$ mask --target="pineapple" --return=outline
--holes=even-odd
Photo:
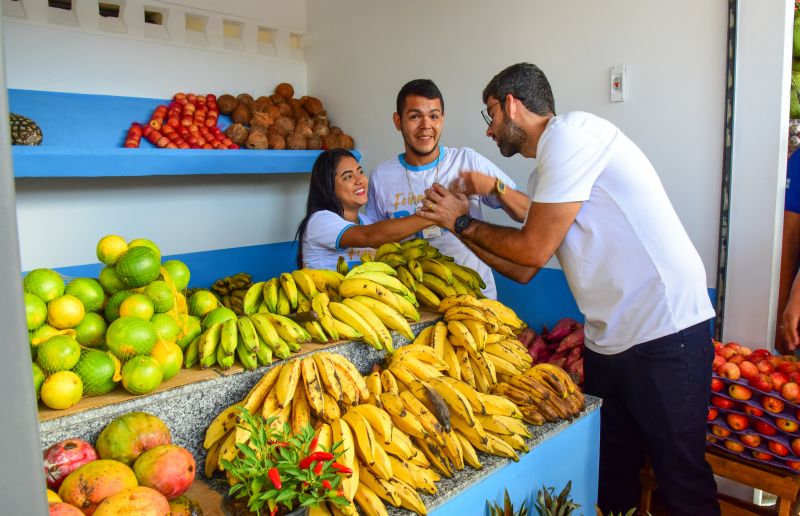
[[[504,490],[504,508],[495,503],[490,504],[487,500],[487,507],[489,512],[489,516],[527,516],[529,513],[526,502],[523,502],[522,506],[518,511],[514,511],[513,505],[511,503],[507,490]]]
[[[12,145],[22,145],[35,146],[41,144],[43,137],[42,132],[38,125],[33,120],[21,115],[10,113],[10,132]]]
[[[573,502],[569,495],[571,488],[571,482],[570,480],[560,494],[556,498],[554,495],[554,488],[549,488],[543,487],[538,491],[535,506],[539,516],[569,516],[581,506]]]

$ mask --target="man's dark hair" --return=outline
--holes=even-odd
[[[492,78],[483,91],[482,99],[485,104],[490,96],[499,101],[503,100],[509,94],[523,103],[528,110],[541,116],[551,114],[555,115],[555,109],[554,100],[550,84],[545,75],[536,65],[528,63],[519,63],[507,67]]]
[[[396,103],[397,114],[402,116],[405,105],[405,101],[407,97],[412,95],[424,97],[430,100],[439,99],[441,103],[441,109],[444,114],[444,103],[442,95],[440,91],[433,81],[429,79],[415,79],[405,84],[398,93]]]

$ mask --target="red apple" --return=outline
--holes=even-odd
[[[785,361],[778,366],[778,370],[788,376],[791,373],[799,371],[795,362],[785,360]]]
[[[789,450],[786,446],[781,443],[776,441],[768,440],[767,445],[770,451],[776,455],[783,457],[789,455]]]
[[[800,461],[798,461],[788,460],[784,463],[793,469],[796,470],[800,470]]]
[[[800,437],[796,437],[798,438],[794,438],[790,444],[791,448],[793,452],[796,456],[800,457]]]
[[[722,348],[724,346],[722,342],[718,341],[712,339],[712,341],[715,351]]]
[[[800,385],[794,382],[788,382],[783,385],[781,390],[781,394],[784,399],[791,402],[794,402],[800,398]]]
[[[745,450],[745,446],[739,442],[727,440],[724,442],[724,446],[731,451],[739,453]]]
[[[715,408],[709,408],[707,415],[707,421],[713,421],[718,415],[718,410]]]
[[[745,405],[744,408],[744,412],[749,415],[757,416],[761,416],[764,415],[764,411],[757,407],[756,407],[749,405]]]
[[[751,355],[753,355],[761,357],[762,359],[766,357],[771,355],[771,352],[768,350],[763,348],[759,348],[752,351]]]
[[[756,450],[752,450],[752,454],[754,458],[764,461],[769,461],[775,459],[772,455],[765,452],[758,451]]]
[[[780,392],[784,384],[788,383],[788,378],[786,374],[776,371],[769,375],[773,382],[773,390]]]
[[[734,404],[732,400],[718,396],[712,396],[711,401],[712,405],[721,408],[725,409],[729,409],[733,408]]]
[[[761,401],[762,407],[768,412],[775,413],[779,413],[783,411],[784,407],[784,402],[781,400],[772,396],[764,396]]]
[[[753,428],[759,433],[766,436],[773,436],[777,434],[777,429],[769,424],[765,422],[760,420],[756,420],[753,424]]]
[[[769,355],[766,359],[773,367],[773,368],[777,369],[784,361],[783,357],[779,355]]]
[[[755,448],[761,444],[762,437],[756,434],[745,434],[740,436],[739,437],[740,441],[747,446]]]
[[[752,391],[748,388],[744,386],[737,384],[731,384],[728,389],[728,392],[731,397],[738,400],[749,400],[752,396]]]
[[[749,420],[746,416],[739,414],[728,414],[726,418],[726,422],[731,429],[737,431],[742,431],[748,428],[749,424]]]
[[[740,344],[734,341],[732,341],[727,343],[723,346],[724,348],[725,349],[730,349],[738,353],[741,348]]]
[[[721,376],[728,379],[732,380],[736,380],[740,378],[741,374],[738,365],[731,362],[727,362],[727,363],[720,366],[717,372]]]
[[[739,348],[738,353],[743,356],[749,356],[752,352],[752,350],[748,347],[740,344]]]
[[[719,355],[715,355],[712,364],[712,371],[716,372],[720,366],[726,363],[727,362],[725,358]]]
[[[738,354],[736,354],[727,361],[738,365],[742,362],[745,361],[745,356]]]
[[[771,363],[767,360],[762,360],[756,364],[757,367],[760,373],[769,374],[773,372],[774,372],[774,368]]]
[[[787,375],[789,382],[791,382],[800,384],[800,372],[792,372]]]
[[[757,376],[759,373],[757,366],[752,362],[747,360],[743,360],[739,365],[741,376],[747,379]]]
[[[724,388],[724,383],[720,378],[716,377],[712,377],[711,382],[711,390],[715,392],[719,392],[723,390]]]
[[[792,420],[783,418],[776,418],[775,422],[778,428],[788,433],[793,433],[797,431],[800,426],[798,423]]]
[[[757,389],[761,391],[768,392],[772,390],[773,381],[771,377],[764,373],[759,373],[757,376],[753,377],[748,380],[748,384]]]
[[[711,428],[712,434],[718,437],[724,438],[729,436],[731,435],[731,431],[721,426],[717,425],[712,425]]]
[[[729,360],[734,356],[738,355],[738,354],[735,349],[727,348],[723,348],[719,350],[718,355],[723,357],[726,361]]]

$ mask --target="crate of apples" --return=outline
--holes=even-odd
[[[759,461],[794,471],[800,470],[800,373],[795,357],[775,355],[765,349],[752,349],[735,342],[726,343],[714,342],[715,353],[711,383],[712,394],[707,418],[709,427],[708,440],[711,444],[736,454],[746,459]]]

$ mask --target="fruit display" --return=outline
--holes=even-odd
[[[67,409],[84,397],[101,395],[113,391],[119,382],[131,395],[150,392],[177,373],[183,360],[183,348],[200,333],[199,321],[188,315],[185,298],[180,292],[188,284],[190,273],[187,266],[178,260],[161,261],[160,249],[149,239],[136,239],[129,242],[117,235],[108,235],[99,240],[96,250],[97,257],[105,266],[97,278],[74,278],[67,282],[52,269],[33,269],[23,279],[25,310],[33,362],[33,375],[37,394],[48,408],[58,410]]]
[[[11,145],[37,146],[42,144],[43,137],[42,131],[36,122],[27,117],[10,112],[9,117]]]
[[[710,444],[736,454],[748,460],[766,462],[771,465],[794,471],[800,470],[800,370],[794,356],[773,355],[766,349],[752,349],[734,342],[723,344],[715,341],[715,354],[711,384],[712,395],[708,415],[708,440]]]
[[[548,363],[556,365],[574,376],[578,385],[582,385],[584,377],[583,358],[582,354],[584,347],[584,329],[582,324],[571,318],[561,318],[550,331],[545,327],[540,334],[529,328],[524,330],[518,337],[527,347],[530,355],[534,363]]]
[[[238,315],[244,315],[243,304],[243,300],[246,293],[252,285],[252,276],[246,272],[241,272],[234,275],[218,279],[211,285],[211,290],[218,298],[223,306],[232,310]]]
[[[156,416],[140,412],[132,412],[121,416],[108,424],[98,437],[95,448],[88,442],[78,439],[69,439],[55,444],[44,451],[44,464],[49,488],[59,492],[47,491],[51,514],[82,514],[86,515],[151,514],[165,515],[170,513],[170,500],[177,500],[190,488],[195,476],[195,460],[187,450],[171,443],[169,428]],[[195,514],[203,514],[198,508]]]
[[[305,96],[299,99],[294,98],[294,89],[289,83],[281,83],[276,88],[274,94],[255,98],[246,92],[235,96],[229,94],[221,95],[218,100],[219,109],[222,114],[229,115],[232,122],[225,130],[225,134],[229,139],[243,148],[259,150],[267,149],[280,150],[314,150],[338,148],[353,149],[355,145],[352,137],[346,134],[338,127],[330,125],[328,115],[319,99],[315,97]]]

